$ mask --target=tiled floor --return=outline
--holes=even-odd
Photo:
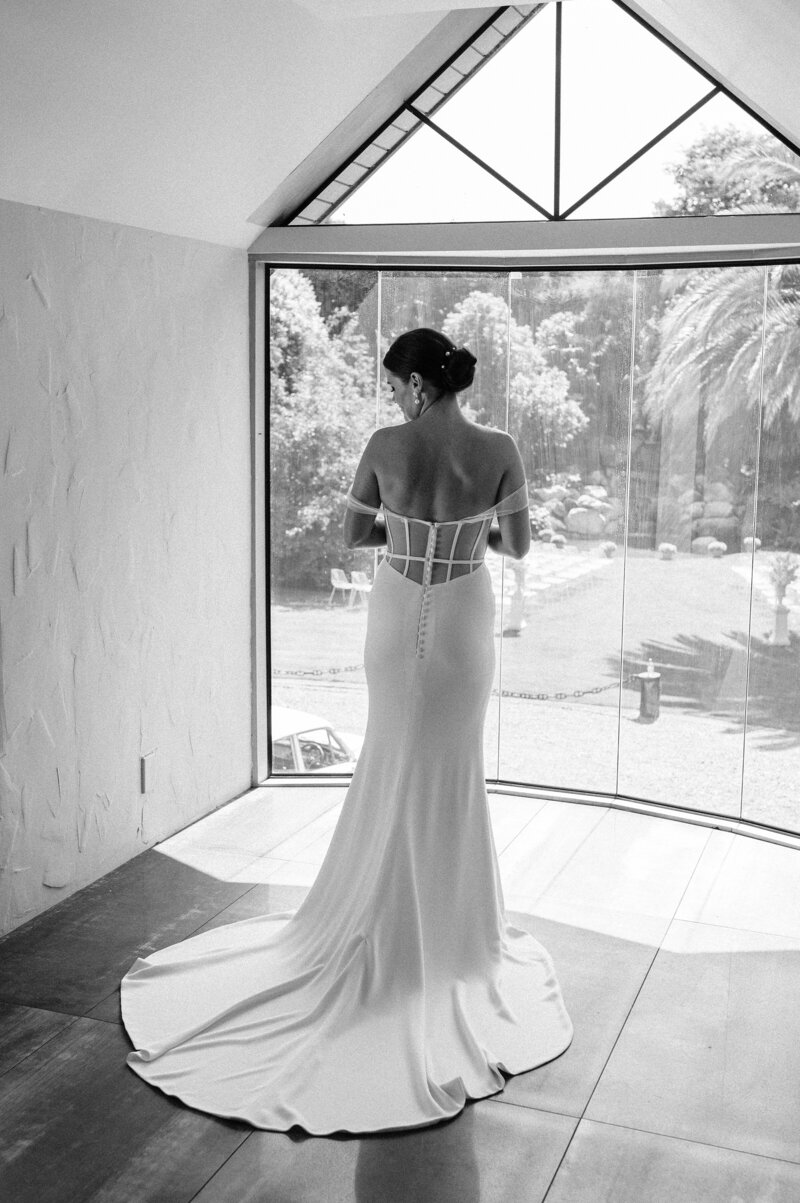
[[[119,1021],[117,981],[136,957],[207,927],[299,904],[324,855],[344,791],[335,787],[258,789],[129,863],[0,941],[0,1197],[14,1203],[190,1203],[271,1203],[392,1203],[494,1203],[797,1203],[800,1188],[800,852],[737,835],[600,807],[493,795],[490,803],[508,907],[552,952],[575,1028],[574,1044],[556,1062],[511,1080],[501,1096],[471,1106],[453,1122],[432,1129],[355,1139],[267,1133],[193,1112],[147,1086],[124,1066],[129,1045]]]

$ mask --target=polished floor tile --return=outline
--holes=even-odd
[[[795,849],[730,833],[712,832],[706,852],[701,859],[676,915],[679,919],[792,936],[800,939],[800,853]]]
[[[584,1120],[579,1126],[547,1199],[547,1203],[795,1203],[800,1197],[800,1166],[764,1157]]]
[[[535,815],[516,839],[512,840],[499,857],[502,882],[507,904],[511,909],[527,909],[528,904],[539,898],[571,859],[604,817],[607,808],[548,801]]]
[[[587,1118],[800,1163],[800,1063],[800,942],[784,937],[675,921],[671,926],[586,1110]]]
[[[159,845],[160,850],[167,853],[189,848],[203,848],[234,852],[241,851],[251,853],[253,858],[270,853],[285,840],[339,804],[345,791],[336,787],[288,787],[261,787],[251,791]]]
[[[188,1110],[145,1084],[124,1065],[130,1045],[117,1025],[81,1018],[0,1078],[0,1197],[12,1203],[126,1203],[157,1199],[174,1203],[187,1203],[248,1135],[249,1128]]]
[[[488,799],[489,809],[496,850],[499,856],[525,829],[546,804],[545,800],[490,793]]]
[[[708,828],[617,810],[608,810],[541,895],[539,901],[546,905],[562,903],[572,907],[601,905],[605,910],[671,919],[709,838]]]
[[[320,866],[310,862],[297,860],[289,861],[280,861],[270,857],[262,857],[236,875],[236,880],[253,884],[269,884],[309,888],[316,878]]]
[[[266,1199],[297,1203],[541,1203],[576,1126],[573,1118],[514,1107],[497,1107],[485,1102],[469,1106],[460,1116],[448,1123],[414,1131],[371,1135],[362,1139],[337,1140],[308,1138],[296,1141],[279,1133],[253,1133],[198,1196],[195,1203],[263,1203]]]
[[[307,887],[275,884],[258,884],[253,886],[244,894],[205,923],[197,930],[200,932],[229,923],[247,919],[260,915],[292,911],[298,908],[308,893]]]
[[[81,1015],[108,996],[137,957],[182,939],[246,891],[247,884],[222,882],[150,849],[6,936],[0,945],[0,1000]]]
[[[271,848],[270,855],[281,860],[308,860],[307,850],[325,836],[329,839],[335,827],[341,812],[341,803],[331,807],[304,825],[280,843]]]
[[[75,1021],[75,1017],[64,1013],[0,1002],[0,1074],[5,1073],[56,1036]]]
[[[515,913],[510,916],[511,922],[531,932],[544,946],[552,957],[563,996],[574,1027],[573,1042],[561,1056],[534,1071],[511,1078],[497,1100],[578,1116],[582,1114],[656,953],[656,948],[646,944],[617,939],[594,931]]]
[[[146,1085],[124,1065],[129,1045],[119,1019],[119,979],[137,956],[224,923],[297,908],[306,896],[328,844],[344,790],[269,786],[248,795],[125,865],[0,942],[0,1197],[19,1203],[175,1203],[262,1200],[267,1203],[478,1203],[668,1203],[786,1203],[799,1197],[800,1137],[800,945],[797,886],[800,853],[721,832],[598,807],[493,795],[489,803],[511,922],[532,931],[551,954],[575,1029],[572,1046],[552,1063],[509,1080],[501,1094],[470,1107],[454,1122],[422,1130],[333,1139],[259,1132],[194,1112]]]

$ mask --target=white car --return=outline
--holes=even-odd
[[[340,734],[326,718],[298,710],[273,705],[271,709],[272,773],[352,773],[363,742],[363,736]]]

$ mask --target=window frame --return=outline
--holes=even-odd
[[[252,480],[252,786],[346,786],[352,774],[272,774],[270,719],[271,698],[269,554],[269,439],[268,402],[269,275],[271,267],[372,268],[376,270],[403,270],[412,267],[434,270],[633,270],[657,267],[730,267],[750,264],[800,263],[800,213],[688,218],[616,219],[546,223],[506,223],[435,226],[303,226],[268,228],[250,248],[250,284]],[[753,836],[800,849],[800,833],[714,811],[696,810],[628,795],[538,786],[489,777],[486,784],[491,791],[539,799],[556,799],[625,810]],[[520,250],[521,233],[529,235],[532,245]]]

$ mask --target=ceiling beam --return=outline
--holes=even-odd
[[[396,225],[327,225],[266,228],[249,250],[253,258],[273,264],[389,266],[525,266],[546,268],[575,263],[605,265],[683,262],[765,261],[800,257],[800,215],[790,214],[728,216],[479,223]]]

